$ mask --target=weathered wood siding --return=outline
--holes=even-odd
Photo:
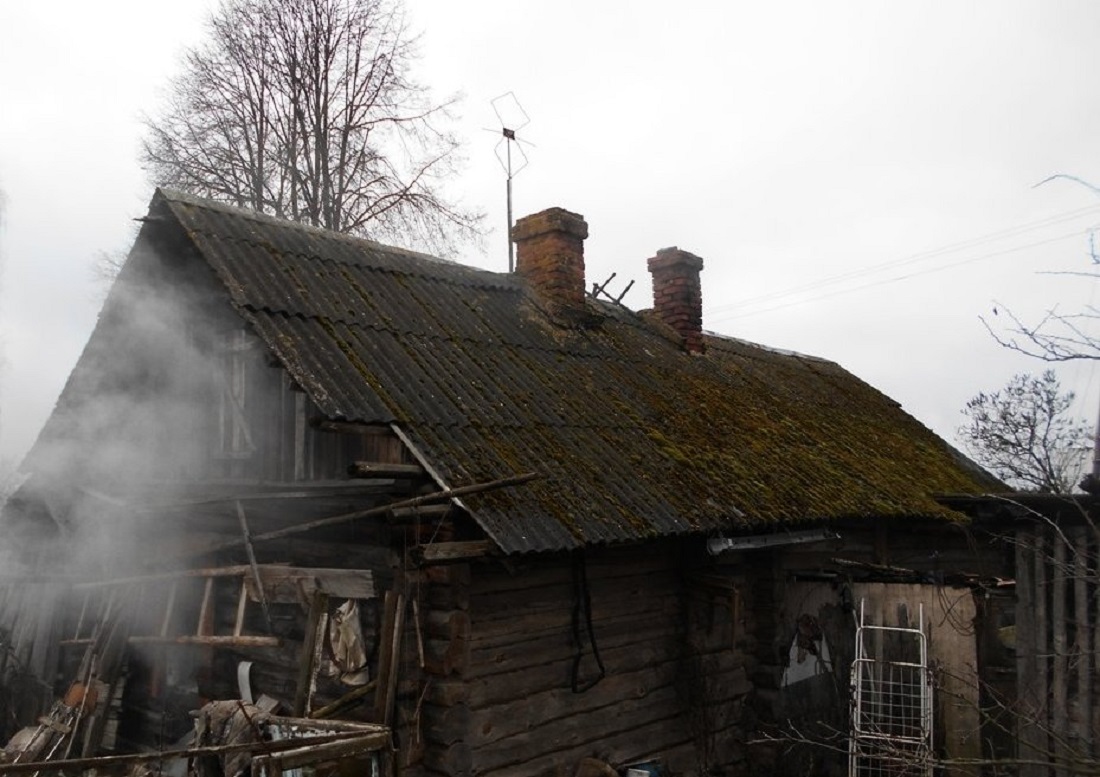
[[[742,702],[749,689],[743,655],[735,648],[731,591],[695,586],[685,579],[675,543],[655,543],[631,548],[589,551],[585,563],[594,645],[589,633],[573,558],[561,554],[524,563],[513,575],[500,566],[473,566],[468,582],[455,573],[448,584],[433,586],[424,620],[428,631],[427,666],[437,674],[427,688],[423,706],[424,766],[428,773],[455,775],[534,775],[571,772],[582,757],[596,757],[616,765],[659,759],[678,774],[696,774],[707,768],[737,766],[743,757]],[[600,680],[595,655],[597,648],[607,675]]]
[[[1017,598],[1015,634],[1018,684],[1017,733],[1021,777],[1051,777],[1076,773],[1075,768],[1100,757],[1100,711],[1095,704],[1100,695],[1100,584],[1097,577],[1097,540],[1094,528],[1082,525],[1058,526],[1027,526],[1016,531]]]

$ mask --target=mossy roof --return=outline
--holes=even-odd
[[[982,493],[992,482],[895,402],[832,362],[708,334],[704,356],[687,354],[671,331],[643,315],[589,299],[585,313],[566,324],[543,311],[520,277],[485,271],[160,190],[154,199],[150,216],[177,221],[224,285],[233,305],[326,416],[336,420],[397,424],[449,486],[462,486],[535,470],[542,477],[526,485],[470,497],[464,502],[482,528],[506,552],[542,551],[695,532],[768,529],[855,518],[958,517],[935,499],[938,493]]]

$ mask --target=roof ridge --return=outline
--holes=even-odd
[[[208,199],[179,190],[163,187],[157,187],[155,196],[159,195],[169,203],[180,203],[274,226],[278,226],[301,231],[329,240],[340,240],[356,245],[394,252],[441,264],[468,267],[470,266],[405,247],[388,244],[368,238],[324,228],[258,211],[254,209]]]

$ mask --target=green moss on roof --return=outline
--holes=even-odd
[[[545,477],[521,488],[483,494],[466,500],[484,529],[507,551],[542,550],[687,532],[852,518],[955,516],[934,499],[937,493],[978,493],[991,487],[962,466],[949,446],[884,395],[833,363],[723,338],[707,337],[704,357],[685,356],[665,328],[622,310],[593,303],[578,325],[563,326],[527,300],[519,279],[430,260],[375,245],[358,249],[344,238],[310,230],[310,257],[290,251],[296,226],[267,220],[249,224],[265,247],[259,253],[227,238],[234,215],[221,207],[210,213],[192,203],[177,214],[235,299],[325,413],[369,423],[396,417],[447,482],[458,485],[534,470]],[[322,379],[299,363],[304,353],[328,363]],[[332,291],[332,261],[348,294]],[[254,265],[268,261],[262,283]]]

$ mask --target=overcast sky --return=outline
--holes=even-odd
[[[459,91],[468,165],[450,192],[489,214],[487,249],[463,260],[492,269],[506,270],[503,173],[494,154],[492,98],[512,90],[529,114],[530,166],[515,179],[516,216],[557,205],[584,214],[591,230],[586,249],[589,283],[617,273],[611,291],[637,280],[624,302],[637,309],[651,304],[645,261],[659,247],[677,245],[703,257],[704,326],[710,330],[834,360],[900,401],[907,410],[950,440],[967,397],[1043,365],[998,347],[978,320],[996,305],[1030,320],[1054,304],[1067,311],[1093,301],[1093,282],[1051,272],[1088,270],[1088,230],[1100,225],[1100,195],[1068,181],[1034,184],[1059,172],[1100,183],[1100,3],[1090,1],[876,2],[521,2],[498,0],[406,0],[410,20],[422,33],[420,75],[440,96]],[[156,113],[159,94],[187,46],[200,42],[211,0],[0,2],[0,186],[7,200],[0,235],[0,456],[17,460],[33,441],[91,331],[102,294],[90,270],[98,252],[125,250],[153,191],[137,164],[142,113]],[[1095,418],[1100,383],[1091,363],[1059,366],[1061,381],[1081,394],[1081,413]]]

